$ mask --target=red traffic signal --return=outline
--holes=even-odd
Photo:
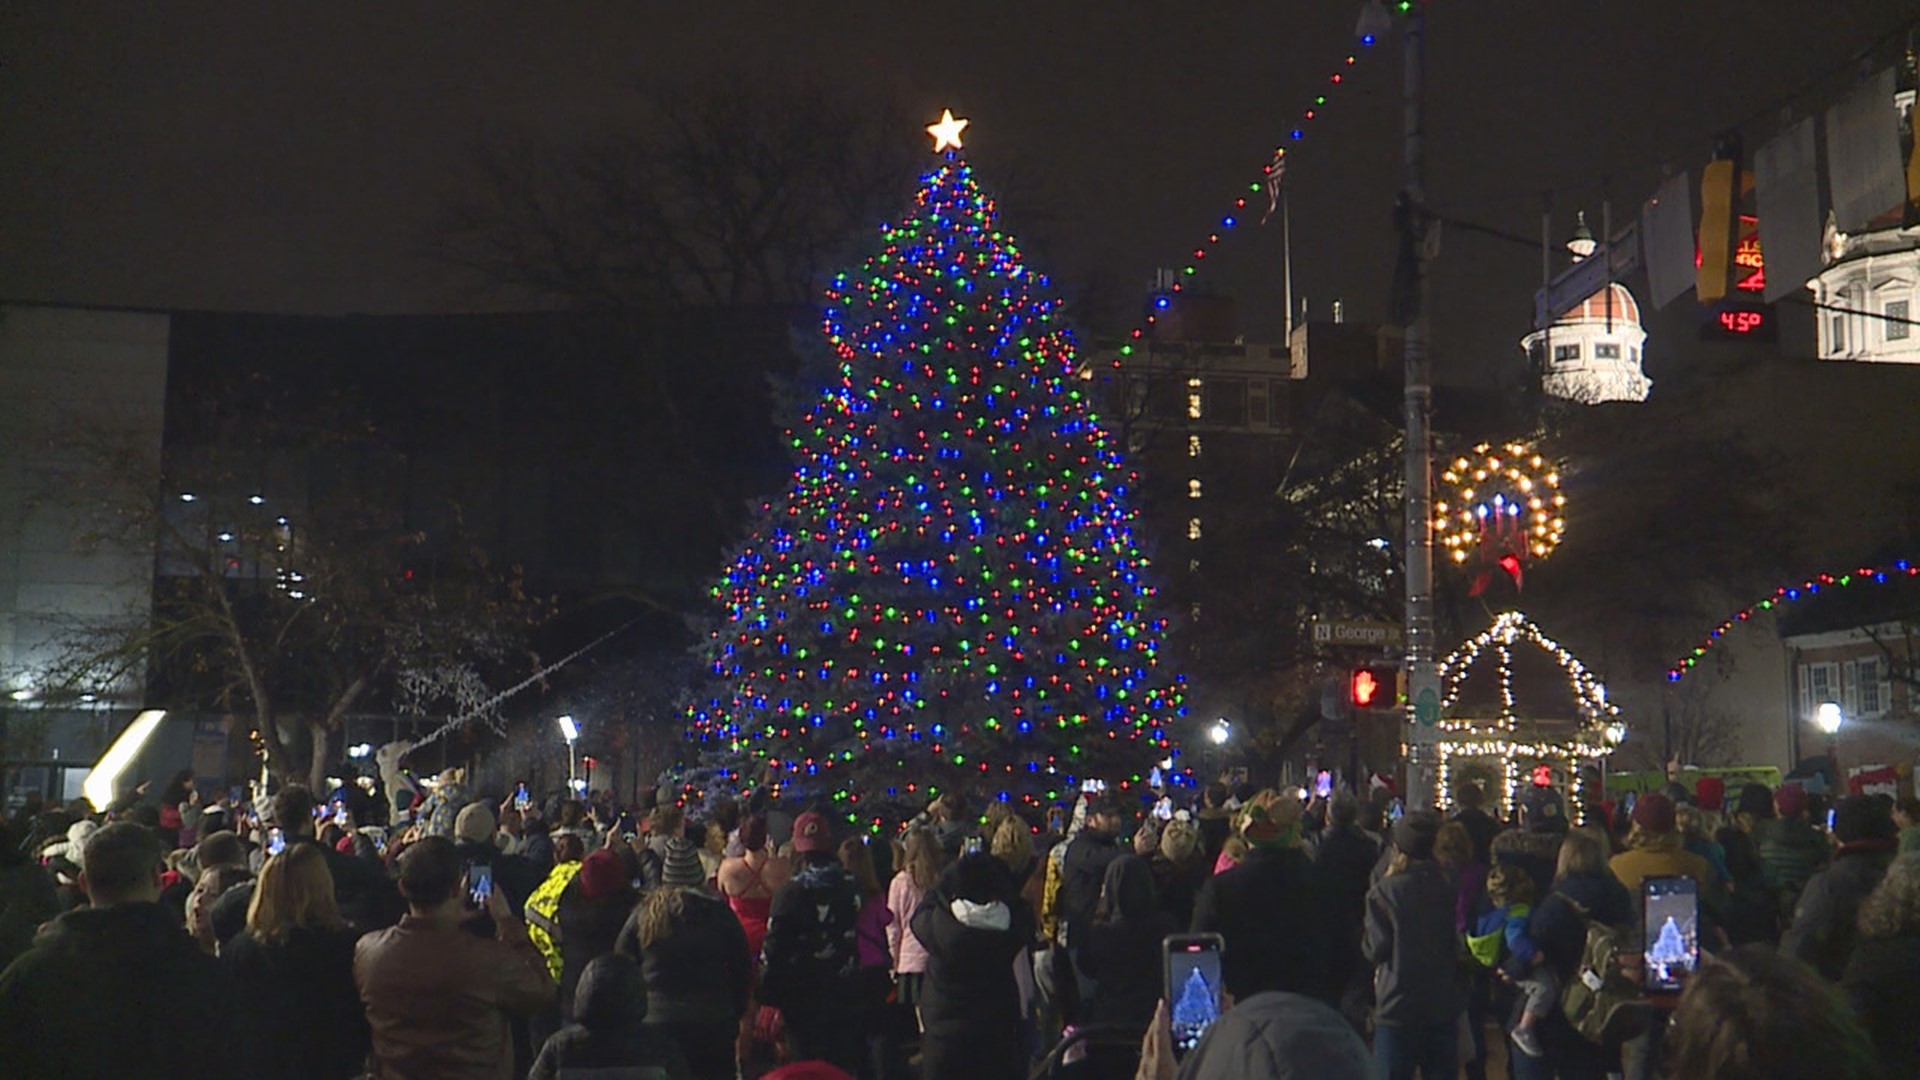
[[[1350,704],[1357,709],[1374,708],[1386,689],[1381,678],[1373,669],[1364,667],[1353,670],[1350,680]]]

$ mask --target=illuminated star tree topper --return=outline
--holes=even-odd
[[[688,797],[770,781],[786,796],[834,799],[849,819],[877,825],[883,805],[918,802],[950,786],[1032,807],[1072,797],[1083,778],[1103,778],[1121,792],[1142,791],[1146,774],[1173,750],[1167,726],[1182,711],[1180,681],[1158,661],[1164,633],[1147,562],[1132,537],[1134,480],[1074,376],[1076,349],[1046,277],[1033,272],[957,152],[961,121],[948,112],[928,130],[943,155],[900,222],[885,227],[861,268],[835,275],[827,289],[820,336],[839,361],[839,376],[787,432],[795,470],[786,491],[765,504],[713,595],[720,612],[704,648],[712,680],[690,711],[690,733],[702,763],[685,777]]]

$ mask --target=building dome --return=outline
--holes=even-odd
[[[1646,337],[1636,299],[1625,286],[1616,282],[1607,285],[1564,314],[1546,331],[1533,331],[1521,343],[1546,395],[1589,405],[1621,401],[1645,401],[1652,383],[1642,373],[1642,352]],[[1567,246],[1575,263],[1597,251],[1597,244],[1580,213],[1574,235]]]
[[[1556,322],[1559,327],[1593,322],[1604,323],[1611,322],[1640,327],[1640,313],[1636,299],[1624,285],[1613,283],[1603,290],[1592,295]]]

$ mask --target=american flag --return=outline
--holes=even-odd
[[[1266,224],[1278,207],[1280,199],[1285,168],[1285,159],[1286,153],[1284,148],[1277,148],[1272,161],[1264,169],[1266,190],[1269,197],[1269,204],[1266,212],[1261,220],[1262,225]]]

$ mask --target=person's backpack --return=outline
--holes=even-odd
[[[1637,985],[1621,970],[1620,957],[1636,952],[1630,931],[1595,921],[1584,906],[1562,895],[1559,896],[1586,926],[1586,937],[1579,962],[1561,990],[1561,1009],[1570,1026],[1584,1038],[1595,1043],[1607,1043],[1631,1036],[1647,1021],[1652,1008]]]
[[[797,880],[786,887],[797,890],[792,903],[776,904],[765,945],[762,1001],[786,1010],[799,1000],[840,994],[835,984],[852,978],[859,971],[857,937],[861,899],[850,878],[843,875],[822,875],[822,881],[802,883]]]

